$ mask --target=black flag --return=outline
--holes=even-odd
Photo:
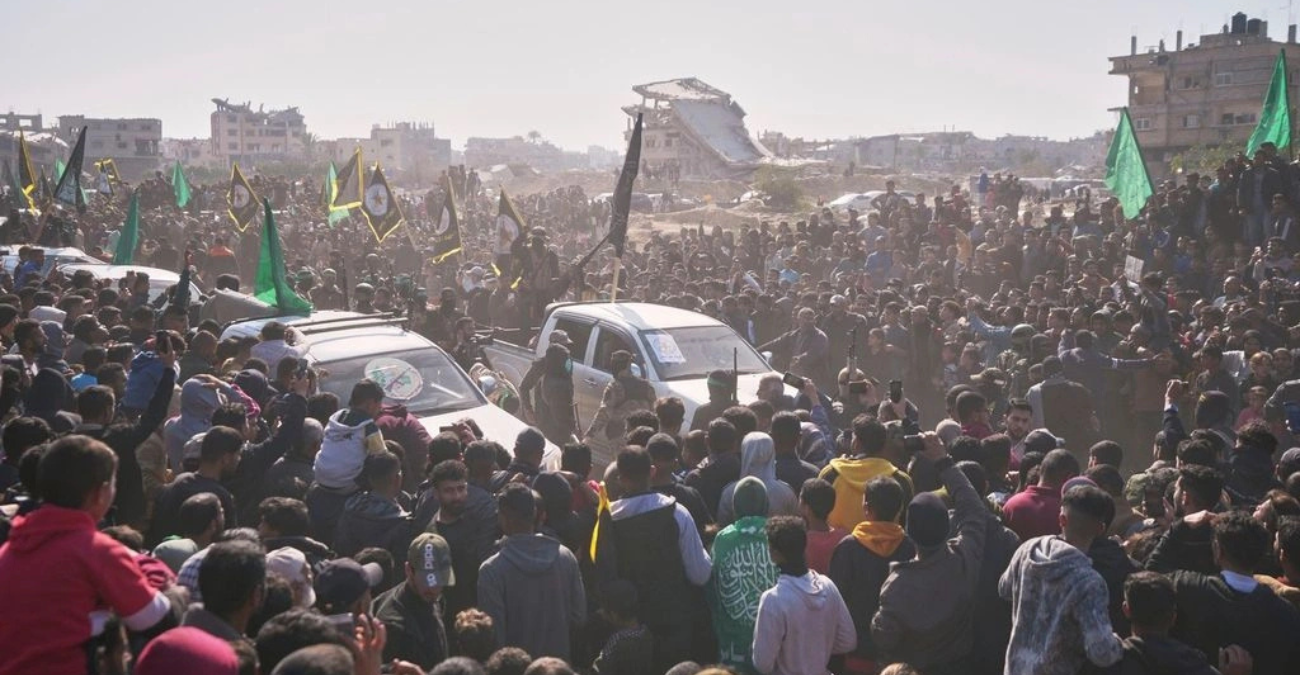
[[[495,272],[503,284],[514,287],[522,273],[522,264],[517,263],[511,258],[519,254],[518,249],[522,246],[525,232],[525,222],[508,196],[503,187],[500,192],[498,213],[495,223],[495,232],[493,248]]]
[[[444,204],[439,217],[434,226],[432,262],[438,263],[462,250],[462,246],[458,220],[455,203],[454,192],[450,189],[446,189]]]
[[[613,205],[608,240],[614,247],[617,256],[621,258],[624,252],[634,183],[639,170],[642,139],[643,116],[639,112],[630,138],[624,164],[620,174],[613,198]]]
[[[228,212],[240,233],[244,232],[251,223],[255,221],[260,214],[262,209],[252,188],[240,171],[237,164],[233,164],[231,178],[227,196],[228,206]]]
[[[85,205],[85,200],[82,190],[81,180],[83,169],[86,133],[87,127],[83,127],[69,159],[68,164],[55,189],[53,197],[55,201],[82,209]]]
[[[44,168],[42,167],[39,173],[39,181],[38,188],[36,192],[39,196],[41,201],[49,200],[53,194],[53,188],[52,188]]]
[[[377,241],[381,242],[403,223],[403,215],[387,181],[380,168],[376,165],[364,194],[362,210]]]
[[[360,206],[363,202],[363,173],[364,169],[362,155],[360,148],[356,148],[353,155],[338,173],[336,179],[337,191],[330,205],[331,208],[349,208]]]

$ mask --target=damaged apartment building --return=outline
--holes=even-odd
[[[630,134],[637,113],[644,113],[642,157],[643,166],[653,171],[672,169],[681,177],[710,179],[731,178],[746,179],[762,164],[771,160],[772,153],[748,133],[744,123],[745,111],[728,94],[695,78],[682,78],[633,86],[633,91],[641,96],[641,104],[625,106],[623,110],[629,115],[627,133]]]

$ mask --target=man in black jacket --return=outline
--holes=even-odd
[[[1133,636],[1124,640],[1122,661],[1113,668],[1117,675],[1248,675],[1251,670],[1250,654],[1235,644],[1223,650],[1219,657],[1220,670],[1216,671],[1201,652],[1168,636],[1176,615],[1176,592],[1173,583],[1165,576],[1150,572],[1138,572],[1125,581],[1122,600],[1124,614],[1131,622]]]
[[[858,637],[856,649],[844,657],[847,672],[875,672],[886,663],[877,663],[878,655],[871,638],[871,621],[877,611],[881,586],[888,577],[891,564],[912,559],[916,553],[914,545],[897,522],[908,495],[896,479],[888,476],[880,476],[867,481],[863,502],[865,520],[857,524],[851,535],[840,542],[833,552],[828,573],[848,605]]]
[[[348,498],[338,524],[333,541],[333,548],[339,555],[352,556],[364,548],[379,547],[389,551],[399,560],[413,538],[412,519],[397,501],[402,485],[402,460],[388,450],[366,457],[360,480],[364,489]]]
[[[691,605],[692,587],[701,587],[708,582],[712,566],[689,512],[671,497],[652,491],[650,485],[653,463],[645,449],[632,446],[619,453],[616,463],[621,498],[611,504],[608,512],[602,513],[594,563],[601,585],[619,578],[636,584],[639,601],[638,616],[654,636],[654,672],[664,672],[690,657],[692,642],[692,622],[682,616],[682,608]]]
[[[1184,464],[1179,470],[1180,474],[1176,484],[1175,497],[1177,513],[1185,517],[1178,520],[1160,539],[1146,564],[1146,570],[1167,573],[1182,569],[1213,575],[1218,569],[1214,562],[1211,547],[1212,534],[1210,528],[1201,526],[1205,521],[1191,519],[1192,515],[1211,510],[1217,506],[1224,486],[1222,475],[1216,470],[1205,466]]]
[[[741,466],[737,430],[733,424],[722,418],[717,418],[708,423],[707,440],[710,455],[699,466],[688,474],[685,481],[687,485],[698,491],[711,515],[716,517],[722,493],[728,484],[739,480]],[[696,415],[700,415],[700,410],[696,410]]]
[[[445,460],[434,467],[430,475],[430,489],[429,497],[436,500],[437,509],[422,531],[439,535],[447,543],[458,584],[448,589],[443,600],[444,623],[454,625],[456,614],[477,605],[477,582],[480,565],[492,554],[494,543],[499,537],[496,501],[487,492],[468,485],[468,470],[461,460]]]
[[[314,460],[324,439],[324,429],[321,423],[314,419],[309,418],[304,420],[303,427],[299,442],[274,463],[268,471],[264,480],[262,494],[263,498],[272,497],[287,497],[300,500],[304,499],[308,489],[314,480]]]
[[[651,437],[646,446],[655,468],[651,478],[651,488],[656,492],[672,497],[687,509],[702,535],[707,526],[713,524],[713,519],[703,499],[698,491],[678,480],[675,474],[676,469],[680,466],[680,450],[676,440],[671,435],[660,433]]]
[[[1216,658],[1221,650],[1237,644],[1249,652],[1254,662],[1254,675],[1281,675],[1300,672],[1300,642],[1294,638],[1300,634],[1300,611],[1254,579],[1253,574],[1269,548],[1270,538],[1264,526],[1247,513],[1234,511],[1224,514],[1201,512],[1187,517],[1195,528],[1208,525],[1213,529],[1214,561],[1220,571],[1213,575],[1181,570],[1171,574],[1177,596],[1177,613],[1171,636],[1198,649],[1209,659]]]
[[[279,427],[271,437],[261,442],[253,442],[257,432],[256,420],[249,420],[243,403],[225,404],[213,414],[212,426],[225,426],[239,431],[246,441],[240,452],[240,459],[232,475],[222,480],[237,501],[240,521],[251,522],[255,514],[266,477],[271,466],[300,441],[306,414],[306,396],[310,390],[311,383],[309,377],[295,377],[291,385],[292,390],[278,399],[278,409],[281,415]],[[234,526],[228,519],[227,527]]]
[[[165,420],[174,389],[176,353],[170,350],[157,353],[164,366],[156,389],[145,411],[134,423],[111,425],[117,410],[114,390],[97,384],[84,390],[77,396],[77,406],[83,422],[74,429],[74,433],[89,436],[106,444],[118,456],[116,508],[116,522],[142,528],[146,510],[143,476],[136,451]]]
[[[442,589],[456,586],[456,577],[453,570],[450,548],[445,540],[437,534],[423,533],[414,539],[408,549],[405,562],[405,580],[376,598],[372,606],[373,615],[388,629],[383,657],[386,663],[396,658],[411,662],[426,670],[435,666],[449,656],[446,632],[442,617]]]

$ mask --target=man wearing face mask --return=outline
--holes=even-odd
[[[531,382],[526,377],[520,388],[525,402],[525,408],[536,425],[550,441],[559,445],[572,441],[577,428],[574,404],[574,388],[572,376],[572,362],[568,348],[553,341],[547,349],[541,361],[541,374]],[[534,383],[536,396],[534,401],[533,396]]]
[[[535,325],[543,316],[546,305],[550,303],[554,296],[551,292],[552,281],[560,276],[559,264],[557,255],[546,247],[546,231],[541,228],[532,228],[526,247],[522,237],[516,239],[517,249],[511,251],[520,261],[522,265],[519,293],[526,302],[520,303],[528,326]]]
[[[534,407],[534,393],[546,372],[547,360],[544,356],[533,361],[519,384],[522,405],[525,415],[525,421],[538,420],[538,408]],[[567,332],[562,329],[553,329],[547,339],[548,346],[560,345],[568,349],[573,348],[573,343]],[[542,398],[542,392],[536,392],[538,399]],[[537,400],[538,407],[544,405],[542,401]]]

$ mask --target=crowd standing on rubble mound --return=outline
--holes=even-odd
[[[603,429],[624,433],[611,464],[598,472],[582,431],[521,409],[531,427],[511,438],[487,438],[472,418],[430,433],[373,380],[351,382],[346,400],[318,388],[324,374],[304,361],[294,330],[272,320],[256,338],[226,338],[185,287],[152,299],[144,274],[112,283],[46,266],[43,248],[71,245],[106,260],[117,247],[129,189],[93,196],[84,212],[9,212],[0,234],[18,258],[0,274],[0,446],[0,674],[491,674],[1073,675],[1077,673],[1279,675],[1300,672],[1300,446],[1300,225],[1300,169],[1270,148],[1161,185],[1135,221],[1100,197],[1029,204],[1014,176],[982,177],[979,191],[902,197],[891,184],[866,213],[822,209],[725,231],[704,226],[636,233],[617,267],[609,249],[588,258],[609,223],[609,205],[572,188],[514,198],[527,227],[513,247],[496,237],[497,197],[461,168],[444,179],[458,198],[463,252],[435,263],[425,246],[444,200],[440,190],[399,199],[407,222],[380,243],[356,214],[330,225],[315,181],[253,176],[252,187],[274,205],[290,285],[317,308],[393,314],[470,366],[484,330],[536,328],[548,303],[616,296],[701,312],[724,322],[770,358],[775,373],[747,392],[725,368],[708,374],[709,401],[688,419],[681,399],[655,396],[626,355],[605,396]],[[141,264],[182,272],[204,289],[250,290],[257,274],[261,227],[232,228],[220,186],[198,186],[187,211],[173,207],[168,182],[158,175],[141,183]],[[573,394],[567,337],[554,333],[524,398]],[[548,441],[563,448],[556,463],[544,460]]]

